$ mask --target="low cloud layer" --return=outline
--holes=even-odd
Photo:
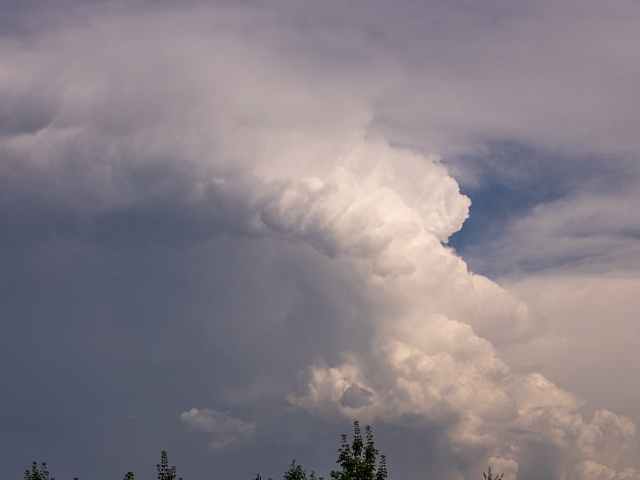
[[[537,371],[523,371],[514,352],[545,338],[545,318],[510,291],[472,271],[448,243],[468,218],[471,202],[452,175],[457,172],[466,186],[482,180],[458,154],[481,148],[477,137],[491,133],[549,143],[563,151],[598,150],[590,135],[601,126],[597,118],[559,138],[556,127],[523,114],[521,127],[506,113],[491,120],[481,104],[499,100],[471,98],[459,65],[450,65],[458,81],[431,91],[437,78],[421,66],[414,76],[407,73],[419,49],[405,50],[402,38],[384,42],[362,24],[352,31],[323,8],[314,13],[325,22],[306,29],[297,9],[230,6],[146,9],[126,15],[119,9],[84,10],[73,23],[51,26],[23,43],[11,35],[2,40],[3,72],[0,82],[0,247],[8,268],[4,283],[31,286],[34,302],[52,302],[62,312],[75,311],[73,319],[47,322],[47,308],[26,309],[27,287],[6,310],[13,315],[6,339],[27,339],[30,332],[66,331],[105,347],[85,353],[93,370],[75,372],[90,378],[105,370],[112,373],[128,408],[141,407],[128,383],[143,382],[145,369],[162,371],[141,389],[151,391],[166,383],[171,394],[149,409],[148,420],[187,434],[190,451],[208,443],[215,457],[275,443],[280,451],[326,441],[295,429],[296,423],[320,431],[360,419],[386,432],[429,437],[420,446],[390,445],[389,458],[413,453],[420,468],[395,464],[398,478],[421,478],[414,472],[430,468],[448,480],[475,476],[489,465],[513,478],[640,479],[633,463],[637,428],[628,417],[597,408],[585,417],[583,400]],[[481,246],[477,261],[504,261],[506,270],[517,261],[562,264],[557,258],[599,256],[589,267],[626,263],[632,270],[638,257],[635,220],[618,212],[633,210],[636,189],[629,187],[608,202],[606,192],[560,199],[532,209],[491,247]],[[477,30],[498,64],[515,53],[505,46],[510,29],[534,30],[536,12],[508,12],[497,2],[496,35]],[[505,104],[517,94],[503,85],[523,77],[519,69],[512,79],[500,77],[489,92],[503,92]],[[627,162],[636,140],[621,132],[616,153]],[[459,18],[463,26],[473,16],[441,8],[433,17]],[[520,112],[543,93],[528,92],[511,112]],[[540,53],[539,63],[561,62],[562,54]],[[491,84],[488,70],[472,74],[477,85]],[[46,295],[48,282],[60,289],[59,300]],[[424,80],[415,97],[399,92]],[[432,148],[450,154],[453,161],[423,152]],[[10,348],[4,361],[17,365],[18,351]],[[399,111],[405,108],[410,128],[401,128]],[[589,104],[571,115],[584,116],[598,106]],[[556,37],[561,34],[555,20],[544,23]],[[554,102],[538,113],[553,119]],[[433,136],[417,142],[419,126]],[[364,20],[376,26],[378,9]],[[71,379],[78,365],[64,363]],[[481,64],[472,59],[467,63],[473,73]],[[535,46],[523,37],[517,40],[530,50]],[[225,475],[236,475],[230,458]],[[560,78],[561,91],[572,82]]]
[[[238,442],[251,438],[255,433],[257,423],[245,422],[225,412],[207,409],[200,409],[193,408],[180,414],[180,420],[190,429],[214,435],[214,440],[211,441],[210,446],[213,450],[217,450],[224,449]]]

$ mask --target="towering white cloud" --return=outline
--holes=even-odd
[[[353,317],[365,336],[332,356],[319,344],[312,354],[318,361],[286,366],[288,373],[303,372],[302,387],[286,381],[284,404],[321,419],[350,418],[409,428],[439,428],[442,451],[467,465],[445,472],[452,479],[480,471],[488,463],[511,479],[542,473],[554,479],[640,479],[640,473],[624,464],[626,451],[633,447],[636,426],[627,418],[599,409],[589,422],[580,416],[581,401],[540,374],[514,372],[498,353],[497,347],[522,344],[536,335],[542,324],[518,298],[483,276],[473,274],[445,242],[467,219],[470,202],[437,157],[393,145],[369,130],[373,106],[386,85],[373,85],[365,79],[378,65],[361,57],[362,68],[331,59],[311,41],[312,61],[275,52],[298,34],[293,27],[261,10],[222,9],[91,19],[91,28],[76,27],[48,34],[26,46],[6,42],[2,91],[1,183],[6,199],[3,212],[16,230],[16,238],[37,242],[50,235],[118,246],[159,242],[186,247],[219,235],[275,242],[281,249],[292,245],[328,263],[326,276],[310,273],[312,285],[331,281],[346,272],[360,294]],[[216,435],[211,448],[220,449],[257,436],[258,424],[215,409],[192,409],[180,414],[182,422],[193,429]],[[43,230],[20,222],[31,215],[59,219]],[[244,403],[248,409],[261,410],[260,394]],[[338,68],[338,76],[320,75],[320,66]],[[336,304],[337,314],[346,316],[347,305]],[[233,318],[251,328],[253,319]],[[13,210],[24,200],[24,211]]]

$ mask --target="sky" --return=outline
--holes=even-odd
[[[186,1],[52,0],[46,2],[0,0],[0,478],[20,478],[33,461],[45,461],[57,479],[109,480],[134,470],[137,478],[152,479],[163,449],[184,479],[280,477],[293,459],[327,478],[335,465],[341,434],[351,432],[354,419],[372,426],[377,447],[388,459],[389,479],[477,479],[489,465],[507,480],[640,480],[638,352],[640,348],[640,110],[639,3],[629,0],[509,0]]]

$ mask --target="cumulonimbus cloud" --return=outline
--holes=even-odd
[[[620,467],[620,454],[632,446],[636,428],[630,420],[602,409],[586,422],[577,411],[583,403],[541,375],[514,373],[496,352],[496,345],[523,343],[536,334],[539,324],[520,300],[485,277],[473,274],[445,242],[466,220],[470,203],[437,157],[390,145],[385,138],[367,133],[375,89],[357,89],[362,75],[342,65],[348,85],[320,78],[270,50],[283,39],[267,27],[252,34],[265,41],[241,40],[239,33],[223,27],[225,15],[240,15],[233,11],[206,17],[198,9],[174,18],[164,14],[95,20],[92,29],[79,27],[51,35],[28,47],[4,44],[8,66],[1,85],[4,126],[1,132],[3,215],[15,228],[15,238],[36,241],[53,234],[112,245],[163,241],[187,246],[217,235],[272,239],[287,244],[302,245],[354,272],[370,308],[359,320],[371,335],[367,344],[341,351],[341,360],[325,359],[312,364],[291,366],[306,373],[303,388],[289,390],[287,404],[319,418],[358,418],[403,426],[441,429],[445,449],[456,456],[474,459],[468,470],[482,468],[487,459],[513,479],[518,472],[536,473],[541,461],[552,478],[640,478],[640,472]],[[217,410],[193,408],[179,416],[188,427],[216,435],[212,448],[220,449],[253,436],[258,426]],[[20,223],[31,215],[58,219],[50,229]],[[245,31],[260,23],[248,12],[238,29]],[[166,47],[166,55],[146,56],[151,45]],[[46,90],[38,80],[22,82],[34,72],[48,81]],[[14,210],[24,200],[24,212]]]

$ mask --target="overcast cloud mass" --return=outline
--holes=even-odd
[[[640,108],[637,87],[640,76],[640,4],[634,1],[381,1],[155,2],[87,1],[2,2],[0,10],[0,478],[19,478],[33,460],[46,461],[57,479],[110,480],[131,471],[150,479],[163,448],[184,479],[279,477],[293,458],[327,478],[334,465],[341,433],[349,433],[354,418],[373,426],[377,447],[387,455],[391,479],[477,479],[488,466],[512,479],[640,480],[638,354],[640,347]]]

